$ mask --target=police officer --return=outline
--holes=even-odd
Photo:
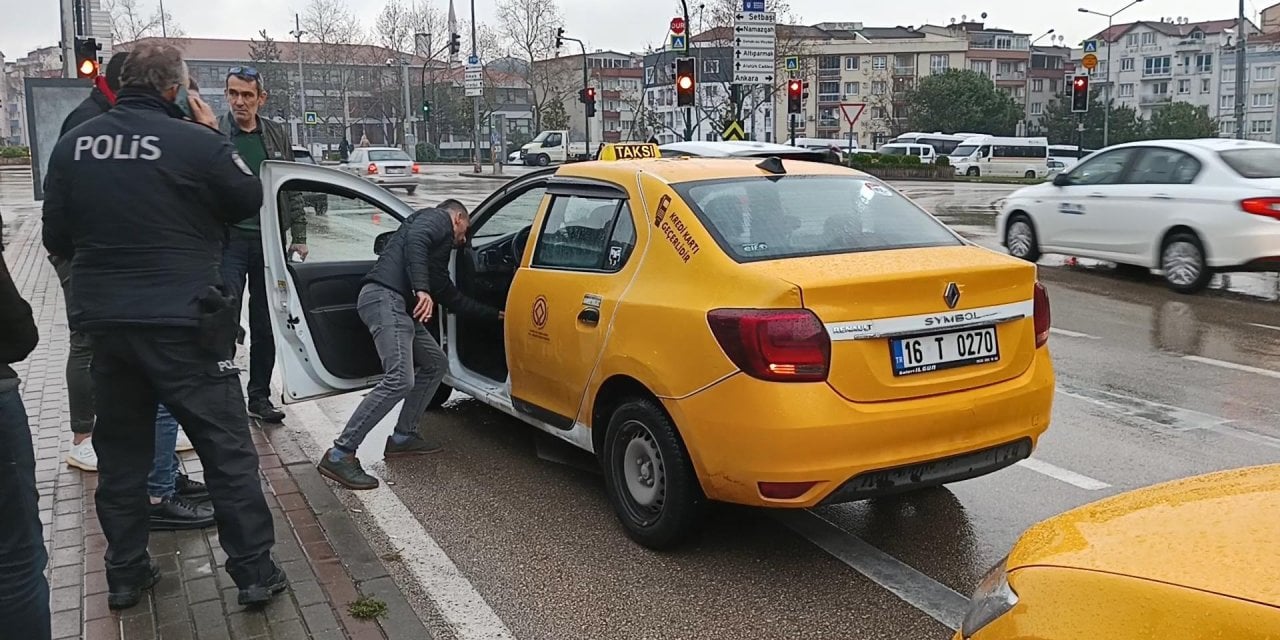
[[[226,569],[239,589],[239,603],[260,606],[288,587],[286,577],[270,556],[274,527],[262,491],[237,370],[231,361],[236,330],[235,301],[224,295],[218,263],[227,226],[257,213],[262,201],[261,184],[217,129],[217,122],[208,106],[196,96],[185,97],[189,71],[178,50],[168,44],[143,44],[133,50],[124,66],[118,103],[112,111],[71,130],[59,140],[50,157],[44,214],[44,243],[51,253],[72,256],[72,328],[92,334],[97,423],[94,439],[99,458],[98,517],[107,540],[106,563],[109,608],[134,607],[159,578],[159,569],[147,552],[149,511],[146,483],[152,465],[156,403],[163,402],[187,429],[203,467],[216,516],[220,542],[228,557]],[[185,107],[195,122],[183,119]]]

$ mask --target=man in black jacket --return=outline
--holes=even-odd
[[[380,359],[385,369],[383,378],[354,411],[342,433],[317,465],[320,473],[356,491],[377,488],[379,481],[365,472],[354,454],[372,428],[401,400],[405,400],[393,435],[385,442],[385,458],[438,452],[441,447],[419,436],[418,424],[449,367],[444,351],[427,329],[436,301],[460,315],[483,320],[501,320],[504,313],[463,296],[449,279],[448,263],[453,250],[465,244],[470,223],[465,206],[453,199],[412,214],[394,233],[366,278],[358,297],[357,310],[363,322],[369,327]]]
[[[27,414],[19,393],[19,380],[10,365],[26,358],[37,345],[38,335],[31,308],[18,292],[4,262],[0,258],[0,621],[4,629],[2,636],[35,640],[48,640],[51,636],[49,589],[44,574],[47,558],[39,512],[35,475],[35,458]],[[4,240],[0,236],[0,250]]]
[[[93,377],[96,394],[95,446],[99,457],[98,516],[107,540],[108,607],[131,608],[159,578],[159,567],[148,557],[149,508],[146,483],[152,465],[157,401],[162,402],[186,428],[201,460],[231,578],[239,588],[239,603],[258,606],[287,587],[287,579],[269,555],[274,542],[272,519],[264,498],[237,371],[232,361],[235,333],[234,301],[224,296],[219,264],[226,226],[258,213],[263,197],[260,183],[220,132],[210,108],[194,94],[189,100],[195,122],[186,121],[174,103],[189,74],[180,52],[170,45],[150,44],[134,48],[124,66],[118,105],[108,113],[71,130],[56,144],[50,159],[44,214],[44,242],[51,253],[72,256],[70,327],[93,335]]]
[[[118,52],[110,59],[103,74],[98,76],[94,80],[94,87],[87,98],[83,101],[65,118],[60,131],[60,137],[72,129],[89,120],[110,110],[116,101],[116,95],[120,89],[120,75],[128,55],[128,52]]]

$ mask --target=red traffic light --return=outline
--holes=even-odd
[[[586,88],[586,96],[588,100],[592,100],[595,98],[596,92],[593,87]]]
[[[685,20],[681,17],[674,17],[670,23],[670,30],[672,34],[679,35],[685,31]]]
[[[85,59],[80,62],[78,69],[79,76],[82,77],[92,78],[97,76],[98,70],[98,66],[95,60]]]
[[[794,94],[799,94],[802,89],[802,83],[798,80],[791,80],[788,84],[788,89],[789,93]]]
[[[1087,86],[1087,79],[1081,77],[1075,78],[1075,87],[1080,88]]]
[[[678,89],[686,91],[691,89],[693,85],[693,81],[692,77],[686,75],[678,78],[677,83]]]

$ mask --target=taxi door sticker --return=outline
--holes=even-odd
[[[545,296],[539,295],[535,299],[532,305],[531,312],[531,318],[533,325],[529,333],[530,336],[543,340],[549,341],[550,337],[545,331],[549,315],[548,304]]]

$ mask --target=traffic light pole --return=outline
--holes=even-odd
[[[591,118],[589,114],[589,106],[585,98],[589,80],[587,55],[584,42],[576,38],[561,35],[561,39],[578,43],[582,52],[582,87],[579,93],[580,100],[583,104],[584,114],[585,146],[586,153],[589,159],[591,155]],[[572,140],[566,141],[566,149],[572,150]]]
[[[428,56],[421,69],[420,85],[422,89],[423,100],[434,106],[435,81],[433,73],[432,91],[429,99],[426,87],[426,81],[427,69],[430,64],[434,62],[434,58],[448,49],[450,45],[446,44],[440,51],[431,51],[432,35],[427,33],[427,44]],[[424,112],[424,124],[423,129],[424,141],[430,143],[430,119],[428,113]]]
[[[481,173],[482,169],[480,161],[479,137],[480,123],[480,101],[482,96],[473,97],[473,172],[477,174]],[[470,1],[472,49],[471,56],[478,60],[477,28],[475,14],[475,0]],[[483,66],[482,68],[482,79],[483,77]]]

